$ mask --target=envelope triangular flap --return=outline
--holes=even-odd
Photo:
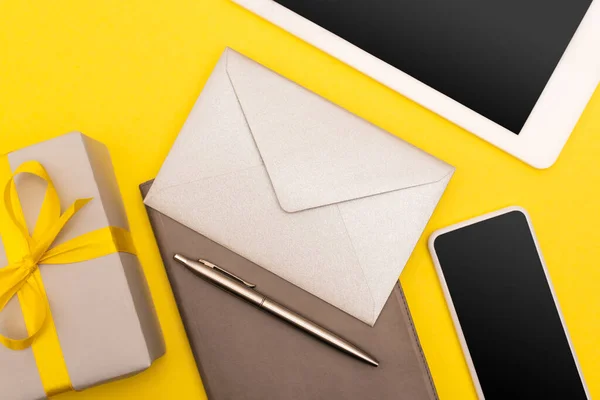
[[[452,167],[274,72],[229,48],[227,58],[227,72],[269,175],[281,206],[286,212],[294,212],[427,184],[438,181],[453,171]]]

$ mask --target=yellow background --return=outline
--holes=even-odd
[[[574,345],[593,397],[600,396],[600,90],[594,96],[555,167],[548,170],[535,170],[325,54],[225,0],[55,0],[51,1],[0,0],[0,154],[77,129],[105,143],[110,149],[142,264],[149,281],[167,343],[168,353],[149,370],[135,377],[79,393],[60,396],[59,400],[132,399],[201,399],[205,397],[138,190],[138,184],[154,177],[224,47],[229,45],[276,71],[457,167],[455,175],[401,278],[441,399],[473,399],[475,394],[426,245],[426,239],[433,230],[512,204],[522,205],[530,212]]]

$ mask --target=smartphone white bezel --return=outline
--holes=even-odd
[[[591,399],[590,393],[586,383],[571,339],[553,286],[536,236],[533,227],[530,217],[526,210],[521,207],[516,206],[512,206],[471,219],[436,231],[430,237],[428,243],[429,249],[453,322],[456,331],[474,383],[479,399],[485,400],[482,388],[477,375],[460,323],[437,255],[435,249],[435,240],[442,235],[459,229],[468,226],[515,211],[520,212],[525,216],[537,250],[556,307],[574,359],[579,373],[580,378],[588,399]]]
[[[236,3],[396,91],[536,168],[547,168],[554,164],[563,148],[600,81],[600,24],[600,0],[594,0],[524,126],[518,135],[427,85],[272,0],[232,0]]]

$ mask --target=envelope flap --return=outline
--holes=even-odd
[[[227,56],[227,72],[269,175],[281,207],[289,213],[421,185],[439,181],[453,171],[452,167],[304,88],[230,49]]]

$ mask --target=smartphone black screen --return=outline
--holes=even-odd
[[[297,13],[493,121],[516,134],[520,132],[593,0],[273,0]]]
[[[588,399],[571,350],[539,255],[526,216],[517,210],[512,212],[440,235],[435,239],[434,246],[446,282],[478,377],[486,399],[567,399],[571,400]]]

